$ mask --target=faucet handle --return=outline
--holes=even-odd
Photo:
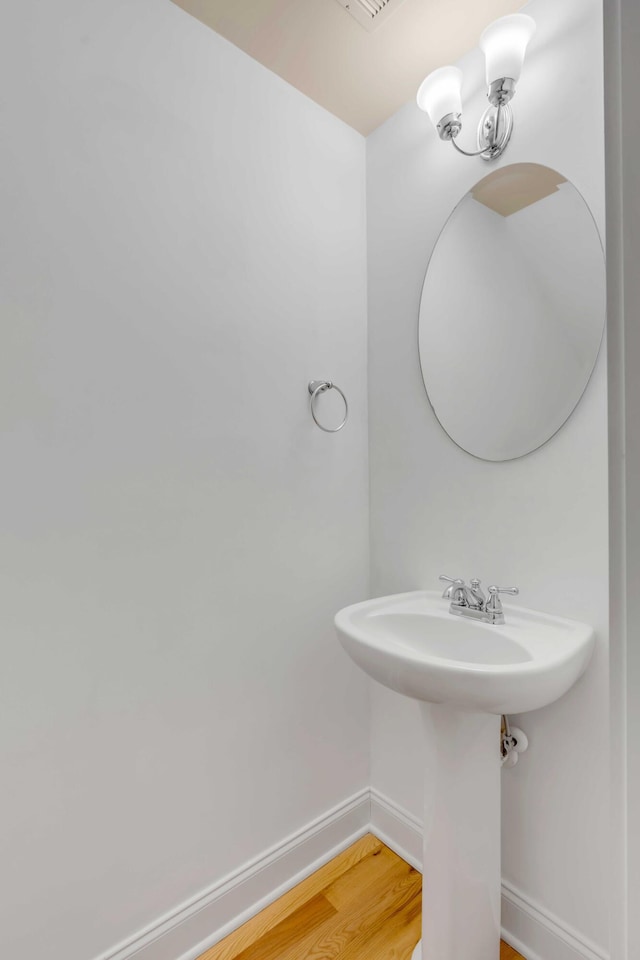
[[[489,595],[486,604],[487,611],[493,613],[500,613],[502,610],[502,605],[498,594],[508,594],[516,597],[519,593],[519,588],[515,587],[511,588],[501,588],[496,585],[490,585],[488,588],[488,593]]]
[[[495,585],[488,586],[489,593],[494,595],[501,594],[507,594],[515,596],[519,595],[519,588],[515,587],[509,588],[502,588]]]
[[[451,578],[445,575],[440,575],[439,580],[451,584],[443,591],[442,597],[445,599],[451,600],[453,595],[454,588],[464,585],[464,581],[458,578]]]

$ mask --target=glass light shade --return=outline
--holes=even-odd
[[[486,61],[486,80],[489,87],[496,80],[509,78],[517,82],[520,76],[527,46],[536,29],[535,20],[526,14],[516,14],[503,17],[490,24],[481,35],[479,44],[485,55]]]
[[[461,115],[462,110],[461,92],[462,78],[462,71],[456,67],[446,66],[435,70],[427,76],[420,86],[417,95],[418,107],[428,114],[435,128],[445,116],[451,114]]]

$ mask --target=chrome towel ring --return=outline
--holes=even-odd
[[[308,383],[310,398],[310,408],[313,419],[317,426],[323,431],[331,433],[337,432],[343,428],[347,421],[348,415],[348,405],[347,400],[342,390],[330,381],[313,380]],[[345,409],[344,417],[341,423],[335,428],[326,427],[321,424],[316,416],[315,407],[316,398],[322,393],[331,389],[335,389],[340,395],[344,401]]]

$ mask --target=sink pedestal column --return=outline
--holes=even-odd
[[[420,703],[429,756],[426,764],[424,837],[422,934],[425,945],[424,960],[498,960],[500,949],[501,864],[500,859],[500,717],[496,715],[462,712],[443,705]],[[412,960],[422,960],[421,942],[412,955]]]

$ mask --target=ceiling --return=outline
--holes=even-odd
[[[419,83],[432,69],[456,61],[477,44],[481,31],[495,18],[522,9],[525,0],[389,0],[376,28],[368,31],[341,5],[355,0],[172,0],[180,7],[210,27],[365,136],[415,96]]]

